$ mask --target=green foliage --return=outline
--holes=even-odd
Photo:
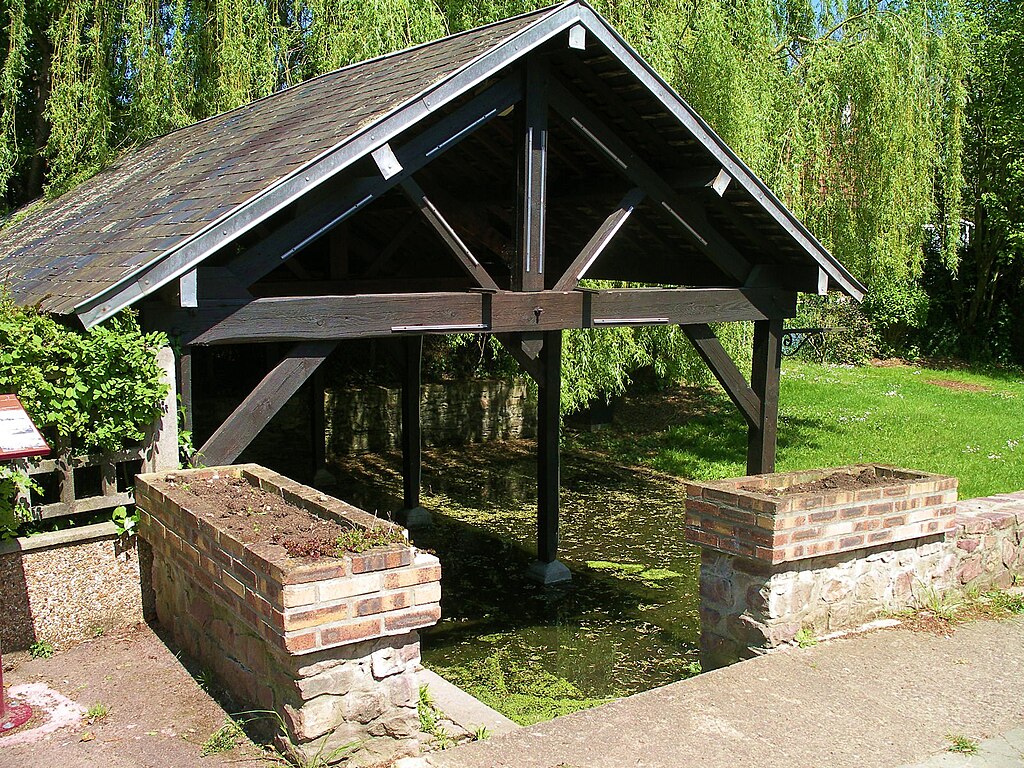
[[[824,366],[786,359],[782,372],[780,404],[778,470],[787,471],[874,461],[959,477],[961,499],[1015,491],[1024,487],[1024,463],[1020,459],[1024,436],[1019,410],[1024,399],[1024,384],[1017,371],[978,372],[909,366],[887,367],[852,367]],[[710,390],[690,405],[691,416],[663,430],[621,432],[617,427],[573,437],[575,441],[616,455],[625,463],[645,464],[678,476],[700,480],[743,475],[746,440],[745,422],[725,395]]]
[[[55,651],[53,646],[48,640],[38,640],[30,645],[29,651],[32,658],[39,659],[47,659],[52,657]]]
[[[385,547],[396,544],[408,544],[402,529],[385,528],[381,527],[373,528],[353,527],[337,537],[337,556],[341,558],[346,552],[361,553],[377,547]]]
[[[105,719],[109,715],[110,711],[109,706],[101,702],[96,702],[89,706],[85,714],[85,718],[91,723]]]
[[[18,534],[19,528],[30,516],[30,511],[22,500],[29,490],[41,491],[39,487],[26,472],[9,465],[0,465],[0,541],[15,538]]]
[[[449,668],[439,671],[444,677],[519,724],[528,725],[551,719],[560,715],[596,706],[612,699],[590,698],[569,681],[551,674],[534,661],[520,662],[513,659],[506,649],[501,649],[487,657],[465,667]]]
[[[979,741],[963,735],[947,734],[946,739],[951,742],[946,751],[968,755],[974,755],[978,753],[980,748]]]
[[[16,393],[26,410],[54,448],[60,451],[112,451],[143,440],[145,427],[157,416],[166,388],[153,352],[167,341],[162,334],[143,334],[134,315],[126,312],[84,333],[76,332],[32,308],[18,308],[5,298],[0,299],[0,391]]]
[[[803,627],[794,635],[794,640],[799,648],[803,649],[815,646],[818,642],[812,631],[805,627]]]
[[[201,755],[205,757],[231,751],[245,738],[242,729],[233,719],[227,718],[222,726],[208,737],[201,747]]]
[[[120,537],[130,537],[136,535],[139,521],[139,513],[137,508],[133,507],[130,513],[125,506],[118,506],[112,511],[111,518]]]

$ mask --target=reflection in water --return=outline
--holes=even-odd
[[[698,633],[697,586],[699,551],[683,541],[685,487],[679,482],[641,469],[620,467],[599,456],[565,455],[562,468],[561,559],[574,573],[571,585],[545,590],[525,578],[525,570],[534,557],[535,513],[535,462],[532,443],[512,442],[430,450],[424,452],[422,505],[434,514],[435,526],[412,534],[417,546],[435,551],[442,561],[442,622],[423,633],[424,664],[431,667],[466,668],[501,651],[514,665],[537,666],[575,685],[585,697],[623,696],[682,679],[697,656]],[[370,511],[387,514],[400,508],[401,481],[398,456],[365,455],[331,467],[342,477],[337,495]]]

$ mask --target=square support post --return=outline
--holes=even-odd
[[[405,522],[408,527],[428,526],[431,522],[431,514],[420,506],[421,472],[421,420],[420,407],[422,352],[423,336],[412,336],[403,340],[404,350],[404,365],[402,395],[402,428],[401,433],[403,468],[403,511],[406,516]]]
[[[776,455],[780,375],[781,365],[781,339],[783,327],[783,319],[770,319],[761,321],[755,321],[751,378],[751,388],[760,403],[758,423],[748,428],[747,475],[774,473]]]
[[[311,442],[313,485],[319,488],[332,488],[337,485],[337,479],[327,467],[326,444],[325,385],[322,372],[318,369],[313,374],[310,380]]]
[[[545,265],[548,139],[548,73],[546,60],[534,54],[527,58],[524,69],[524,101],[517,108],[517,133],[522,143],[517,158],[518,196],[517,254],[519,261],[512,269],[512,289],[518,291],[542,291],[545,287]]]
[[[559,539],[558,527],[559,521],[560,469],[560,399],[562,331],[549,331],[543,333],[543,345],[539,354],[541,379],[538,383],[538,508],[537,535],[538,559],[530,569],[530,576],[547,585],[571,580],[570,571],[557,559]]]

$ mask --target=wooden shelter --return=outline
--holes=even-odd
[[[549,582],[568,575],[556,560],[558,539],[560,359],[562,329],[679,324],[749,423],[749,472],[772,471],[775,453],[780,344],[784,319],[795,315],[797,293],[837,289],[859,299],[864,290],[684,101],[585,2],[572,1],[338,70],[154,140],[64,196],[26,211],[0,232],[0,262],[15,300],[94,325],[131,304],[139,308],[146,326],[167,331],[183,344],[179,372],[182,397],[188,402],[191,346],[291,341],[291,350],[200,449],[204,464],[231,463],[341,340],[380,337],[406,338],[404,421],[405,505],[419,506],[418,393],[422,335],[469,332],[495,334],[539,386],[538,491],[538,575]],[[754,321],[752,381],[747,382],[708,324],[725,321]],[[580,284],[586,278],[634,286],[595,291]]]

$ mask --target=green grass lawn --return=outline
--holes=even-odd
[[[907,366],[843,368],[786,360],[782,372],[777,469],[783,471],[875,461],[931,472],[955,475],[960,479],[960,499],[1024,489],[1024,379],[1014,374],[988,374]],[[746,426],[733,405],[717,388],[693,394],[673,425],[665,429],[635,430],[627,422],[606,431],[569,437],[568,444],[611,452],[624,460],[644,464],[675,475],[696,479],[712,479],[745,474]]]

